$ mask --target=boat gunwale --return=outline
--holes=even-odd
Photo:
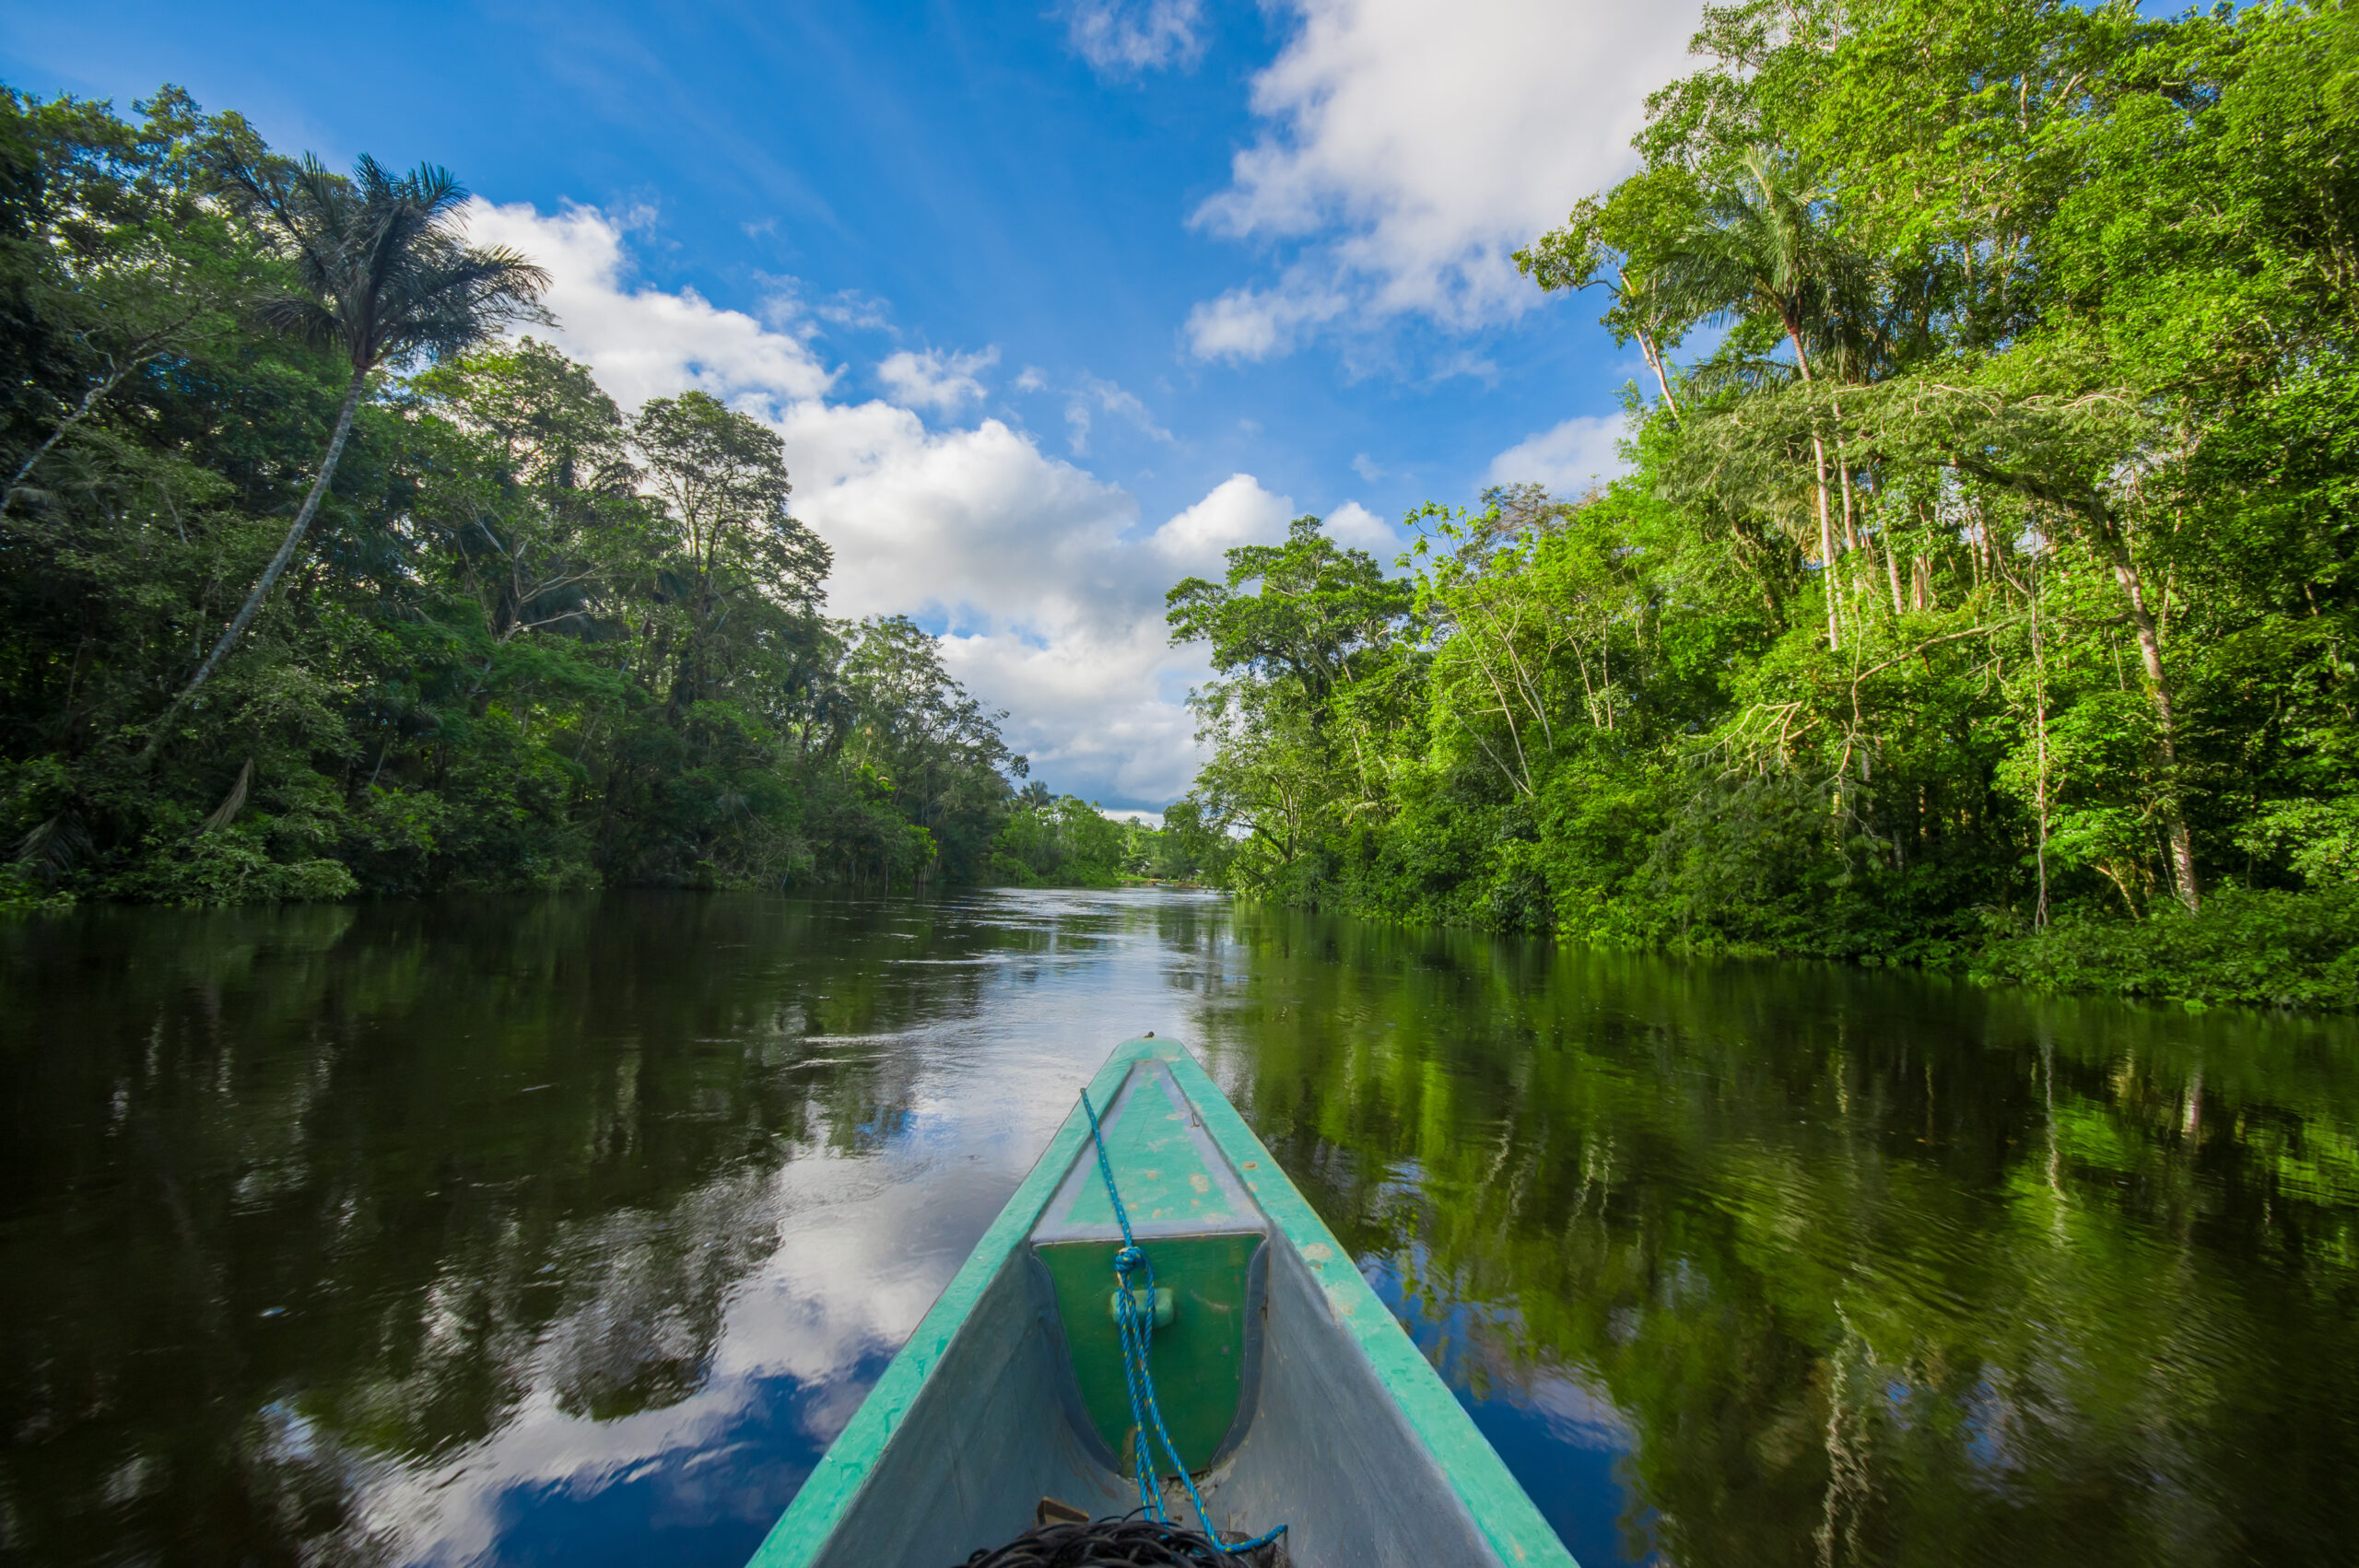
[[[1318,1284],[1335,1325],[1354,1340],[1383,1388],[1503,1564],[1579,1565],[1473,1420],[1357,1270],[1356,1264],[1191,1052],[1177,1039],[1147,1037],[1123,1041],[1088,1084],[1093,1100],[1106,1104],[1141,1059],[1160,1059],[1198,1113],[1215,1148]],[[1088,1140],[1087,1121],[1077,1100],[1046,1148],[749,1561],[747,1568],[804,1568],[827,1543],[867,1485],[875,1465],[987,1289],[1027,1239]]]

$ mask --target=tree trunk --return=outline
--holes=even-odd
[[[0,514],[4,514],[11,508],[31,473],[44,456],[107,395],[143,359],[129,362],[114,369],[99,383],[91,387],[81,400],[53,429],[47,439],[24,460],[12,478],[4,495],[0,495]]]
[[[1830,514],[1825,447],[1821,436],[1813,428],[1813,442],[1816,474],[1816,507],[1822,566],[1822,585],[1826,603],[1827,630],[1830,651],[1840,651],[1839,608],[1836,551]]]
[[[2044,540],[2040,552],[2031,558],[2030,631],[2034,661],[2036,750],[2036,805],[2037,811],[2036,853],[2037,888],[2034,924],[2038,931],[2048,929],[2050,913],[2048,849],[2049,819],[2048,733],[2048,704],[2045,679],[2044,642],[2039,616],[2041,583],[2040,566],[2046,552]]]
[[[2183,811],[2175,740],[2175,720],[2172,693],[2162,657],[2160,630],[2144,600],[2142,576],[2124,545],[2108,538],[2114,572],[2129,602],[2130,614],[2158,726],[2156,756],[2163,791],[2163,811],[2176,894],[2190,914],[2200,911],[2200,886],[2190,835]]]
[[[1824,440],[1813,410],[1812,435],[1814,462],[1816,509],[1820,540],[1823,590],[1826,603],[1829,651],[1839,651],[1840,639],[1835,547],[1829,503],[1826,457]],[[1799,375],[1806,384],[1813,380],[1797,324],[1790,321],[1785,324],[1796,354]]]
[[[143,764],[153,758],[185,707],[247,630],[271,590],[293,558],[328,490],[350,431],[367,377],[366,368],[355,369],[316,477],[281,544],[234,617],[203,663],[154,727],[138,760]]]
[[[1682,412],[1668,381],[1664,361],[1651,333],[1641,330],[1636,333],[1647,362],[1657,377],[1661,394],[1675,421],[1682,417]]]
[[[131,372],[159,356],[164,343],[193,318],[185,316],[126,347],[125,357],[119,365],[111,360],[110,373],[88,391],[76,405],[54,427],[46,439],[25,459],[12,478],[5,494],[0,494],[0,514],[5,514],[11,507],[35,466]]]

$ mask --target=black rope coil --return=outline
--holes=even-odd
[[[1240,1556],[1199,1532],[1136,1516],[1078,1522],[1053,1522],[1039,1527],[998,1548],[976,1550],[960,1568],[1265,1568],[1276,1559],[1275,1542]]]

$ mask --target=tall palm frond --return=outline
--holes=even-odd
[[[185,706],[242,636],[299,546],[333,478],[369,376],[378,369],[457,357],[522,319],[547,320],[537,301],[548,280],[546,272],[511,250],[466,245],[461,217],[467,193],[448,170],[428,163],[398,176],[364,155],[350,176],[336,175],[312,156],[297,162],[266,158],[226,163],[221,170],[223,187],[245,218],[274,238],[293,266],[301,292],[263,301],[257,312],[263,325],[320,349],[337,351],[350,368],[346,393],[315,477],[280,547],[205,659],[151,731],[140,759],[152,758]]]
[[[1820,215],[1822,197],[1801,167],[1768,146],[1745,148],[1731,176],[1708,196],[1693,224],[1669,247],[1653,268],[1653,281],[1669,309],[1685,320],[1719,325],[1764,313],[1773,317],[1794,352],[1796,375],[1805,383],[1816,380],[1813,366],[1827,343],[1827,327],[1845,314],[1837,306],[1844,269]],[[1814,426],[1811,440],[1820,562],[1831,572],[1836,550],[1825,440]],[[1835,593],[1826,596],[1828,647],[1841,645]]]

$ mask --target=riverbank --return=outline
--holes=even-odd
[[[2044,931],[1998,939],[1968,964],[1977,980],[2015,982],[2050,992],[2095,994],[2177,1002],[2192,1007],[2229,1004],[2339,1011],[2359,1009],[2359,890],[2331,889],[2307,893],[2230,891],[2215,891],[2198,916],[2166,904],[2139,921],[2068,913]]]
[[[2332,886],[2310,891],[2217,889],[2195,916],[2165,899],[2136,919],[2069,907],[2043,930],[1992,911],[1958,910],[1947,926],[1958,935],[1881,947],[1728,941],[1715,930],[1649,938],[1607,923],[1591,930],[1564,924],[1549,933],[1560,940],[1609,950],[1700,960],[1833,961],[1865,969],[1961,975],[1988,987],[2017,986],[2048,995],[2104,997],[2177,1004],[2193,1010],[2226,1005],[2339,1012],[2359,1011],[2359,888]],[[1458,919],[1396,917],[1387,910],[1272,898],[1277,906],[1411,928],[1457,928],[1504,935],[1519,935],[1517,925],[1464,910]],[[1978,941],[1970,930],[1978,919],[1986,929]]]

